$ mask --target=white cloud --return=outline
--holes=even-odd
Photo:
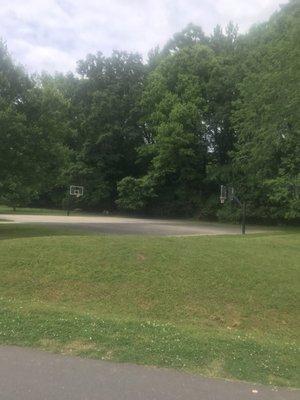
[[[122,49],[130,51],[137,51],[146,55],[151,48],[158,44],[162,45],[177,31],[181,30],[190,22],[202,26],[206,33],[210,33],[216,24],[225,25],[231,20],[239,25],[241,31],[247,30],[253,23],[265,20],[279,5],[288,0],[106,0],[0,0],[0,35],[7,43],[10,51],[16,60],[24,65],[30,72],[45,70],[52,72],[56,70],[63,71],[74,70],[77,59],[84,58],[86,54],[101,51],[107,55],[114,49]]]

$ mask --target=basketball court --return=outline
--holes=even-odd
[[[167,219],[156,219],[134,218],[111,216],[71,216],[27,215],[3,214],[0,219],[20,224],[37,224],[72,228],[84,232],[91,231],[101,234],[124,234],[141,235],[178,236],[209,235],[240,234],[242,228],[238,225],[234,225],[217,223],[202,222],[198,221]],[[246,233],[257,233],[264,232],[268,229],[261,227],[249,226]]]
[[[116,216],[102,215],[77,216],[71,215],[71,208],[72,198],[78,198],[84,196],[84,187],[80,186],[70,185],[68,192],[68,206],[65,216],[46,215],[10,214],[2,214],[0,218],[14,223],[27,224],[37,224],[70,228],[84,232],[93,232],[101,234],[112,234],[170,236],[189,236],[208,235],[245,234],[246,230],[245,221],[245,203],[242,203],[236,195],[233,187],[220,185],[220,201],[222,205],[227,200],[237,204],[242,210],[242,222],[241,226],[232,224],[213,223],[193,220],[175,219],[133,218]],[[247,233],[258,233],[267,231],[267,228],[251,226],[247,226]]]

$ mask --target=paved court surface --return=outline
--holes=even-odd
[[[74,229],[110,234],[142,234],[168,236],[169,235],[173,236],[176,235],[182,236],[189,235],[205,235],[228,234],[236,234],[240,233],[240,227],[237,225],[233,225],[182,220],[171,220],[155,219],[133,218],[102,216],[71,216],[27,215],[3,214],[0,219],[6,219],[18,223],[24,223],[49,225],[54,226],[71,227]],[[261,227],[248,227],[248,233],[262,232],[266,230]]]
[[[11,346],[0,346],[0,398],[4,400],[251,400],[294,400],[299,399],[300,391],[267,387],[259,385],[206,378],[170,370],[139,366],[128,364],[121,364],[56,355],[36,350],[20,348]]]

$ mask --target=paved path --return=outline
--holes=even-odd
[[[171,370],[92,360],[52,354],[41,351],[10,346],[0,346],[0,400],[7,400],[251,400],[295,400],[300,398],[300,391],[274,388],[238,382],[232,382],[201,377]]]
[[[2,214],[0,219],[6,219],[17,223],[46,224],[53,226],[70,227],[84,231],[92,231],[109,234],[142,234],[168,236],[209,235],[224,234],[235,234],[240,233],[240,227],[236,225],[231,225],[216,223],[209,223],[193,221],[181,220],[146,219],[142,218],[133,218],[102,216],[71,216],[27,215]],[[248,227],[248,232],[264,232],[263,228]]]

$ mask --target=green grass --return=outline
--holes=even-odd
[[[33,226],[1,224],[0,229],[0,266],[1,270],[0,289],[0,343],[32,346],[54,351],[96,358],[178,368],[211,376],[298,387],[299,347],[299,320],[297,304],[299,297],[300,235],[296,232],[242,236],[211,236],[176,238],[121,236],[80,236],[68,231]]]
[[[91,235],[96,234],[92,231],[90,232],[83,227],[79,229],[74,228],[70,227],[56,225],[55,227],[47,226],[39,224],[25,224],[5,223],[1,223],[0,228],[0,241],[6,239],[11,239],[31,237],[58,236],[63,236],[72,235],[72,236],[85,234],[87,233]],[[7,222],[7,220],[4,221]]]
[[[66,210],[58,209],[37,208],[27,207],[17,207],[15,210],[11,207],[4,205],[0,205],[0,215],[3,214],[18,214],[39,215],[66,215]],[[71,210],[71,215],[92,215],[91,213],[75,210]]]
[[[53,209],[37,208],[21,207],[16,208],[16,210],[13,210],[13,208],[5,205],[0,205],[0,214],[33,214],[54,215],[65,215],[67,211],[63,210]]]

